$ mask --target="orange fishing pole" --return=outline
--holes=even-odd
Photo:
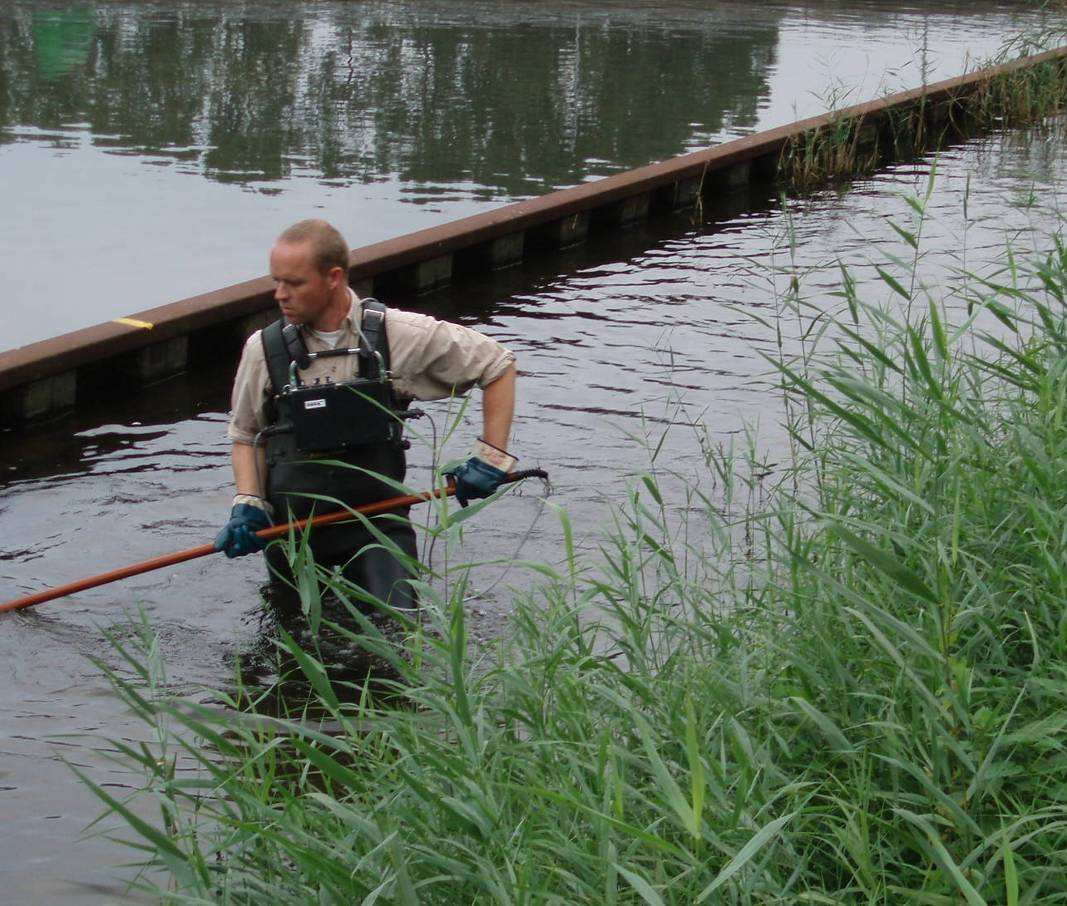
[[[162,556],[56,587],[0,604],[0,613],[17,610],[140,574],[219,552],[211,544],[207,544]],[[273,540],[293,530],[322,526],[353,519],[352,510],[367,517],[455,494],[455,485],[450,481],[446,488],[409,495],[400,496],[323,515],[274,526],[255,532],[262,540]],[[530,477],[547,478],[547,473],[539,468],[509,473],[503,483],[511,483]]]

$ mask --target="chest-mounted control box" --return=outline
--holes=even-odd
[[[376,377],[336,382],[329,380],[308,384],[302,383],[298,374],[298,362],[295,358],[290,367],[290,379],[280,395],[279,401],[288,412],[297,450],[306,454],[348,449],[372,444],[401,443],[401,414],[395,410],[392,382],[379,353],[375,351],[371,355],[376,366]],[[338,356],[368,355],[356,348],[342,348],[315,353],[305,353],[299,363],[305,369],[314,359]]]

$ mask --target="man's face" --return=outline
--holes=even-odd
[[[274,296],[284,317],[290,322],[300,324],[313,324],[328,306],[335,281],[333,274],[321,275],[313,263],[310,243],[277,242],[270,252],[270,274],[276,285]]]

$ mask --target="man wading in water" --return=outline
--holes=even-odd
[[[352,507],[396,496],[395,487],[366,475],[364,469],[402,482],[406,468],[401,420],[410,401],[447,398],[479,385],[483,392],[483,432],[468,460],[454,471],[458,502],[490,496],[517,461],[506,450],[514,410],[516,375],[514,356],[497,342],[473,330],[418,314],[391,309],[373,300],[360,300],[348,285],[349,248],[340,233],[324,220],[304,220],[283,231],[270,252],[270,272],[283,318],[247,339],[235,379],[229,428],[236,493],[230,518],[214,543],[231,558],[262,550],[265,544],[253,534],[277,521],[307,517],[315,506],[308,493],[327,495]],[[417,605],[407,565],[382,547],[365,527],[355,522],[312,530],[309,546],[318,565],[342,568],[344,577],[376,598],[402,610]],[[299,598],[285,553],[277,545],[267,550],[272,604],[279,616],[299,614]],[[413,562],[417,556],[415,534],[405,510],[374,522]],[[341,461],[358,469],[329,465],[325,461]],[[319,502],[319,513],[335,508]]]

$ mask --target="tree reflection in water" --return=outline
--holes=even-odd
[[[692,145],[695,129],[710,136],[726,126],[754,125],[774,58],[781,12],[699,4],[667,9],[621,5],[424,4],[243,4],[168,2],[139,5],[106,3],[51,6],[0,2],[0,127],[27,126],[49,131],[86,123],[95,144],[126,152],[162,154],[209,178],[222,181],[280,180],[298,172],[337,181],[372,181],[389,175],[416,182],[473,182],[488,194],[529,195],[680,153]],[[70,141],[60,130],[54,141]]]

